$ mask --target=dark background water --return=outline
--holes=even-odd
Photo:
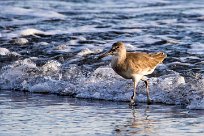
[[[5,47],[11,50],[19,53],[26,58],[31,56],[46,59],[51,59],[55,58],[63,63],[68,60],[72,63],[91,67],[104,65],[104,62],[94,61],[92,57],[86,57],[80,60],[79,59],[75,60],[77,53],[84,49],[90,49],[94,53],[110,47],[113,42],[121,41],[134,46],[128,50],[133,51],[143,51],[150,52],[163,51],[169,55],[165,62],[170,70],[171,69],[186,75],[193,75],[203,73],[203,69],[204,35],[203,31],[204,13],[204,4],[202,0],[198,1],[190,0],[175,0],[169,1],[163,0],[141,1],[123,0],[125,1],[108,1],[104,0],[100,1],[85,1],[81,0],[77,1],[48,1],[40,0],[36,1],[32,0],[30,1],[20,0],[18,1],[1,1],[1,9],[0,16],[1,20],[0,27],[1,35],[0,39],[1,41],[0,46]],[[51,35],[35,34],[36,36],[20,36],[19,31],[27,29],[28,28],[33,28],[51,33]],[[12,42],[11,37],[24,37],[29,41],[28,46],[19,46],[14,42],[11,47]],[[42,46],[42,42],[46,42],[49,46]],[[65,49],[59,51],[59,48]],[[1,59],[3,62],[7,60]]]

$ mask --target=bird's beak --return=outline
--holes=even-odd
[[[109,55],[112,55],[113,53],[112,49],[107,52],[99,56],[98,59],[104,58],[105,57]]]

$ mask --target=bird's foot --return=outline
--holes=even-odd
[[[148,106],[149,104],[150,106],[153,102],[153,100],[149,99],[147,101]]]
[[[136,106],[136,102],[132,99],[131,98],[129,105],[130,106]]]

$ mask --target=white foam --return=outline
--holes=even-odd
[[[162,39],[159,39],[155,37],[154,37],[151,35],[143,35],[138,37],[139,42],[147,44],[152,44],[161,40]]]
[[[10,51],[8,49],[4,48],[0,48],[0,55],[4,55],[2,56],[10,54]]]
[[[5,56],[19,56],[21,55],[15,52],[12,52],[5,48],[0,48],[0,55]]]
[[[39,45],[41,45],[46,46],[50,44],[46,42],[39,42],[38,46]]]
[[[26,29],[22,30],[18,33],[22,36],[27,36],[37,34],[41,34],[46,35],[49,33],[43,32],[43,31],[31,28]]]
[[[87,48],[86,48],[82,50],[76,55],[80,56],[84,56],[89,54],[94,53],[94,52]]]
[[[95,70],[90,76],[86,77],[81,70],[77,65],[71,65],[68,67],[62,67],[60,63],[56,61],[50,61],[41,67],[37,67],[35,63],[30,60],[32,59],[26,59],[17,61],[10,65],[3,67],[0,74],[0,89],[25,89],[32,92],[53,93],[61,94],[66,95],[73,95],[76,97],[81,98],[102,99],[106,100],[123,101],[129,101],[133,91],[133,84],[131,80],[124,79],[118,75],[109,67],[100,67]],[[168,104],[182,104],[187,105],[187,108],[192,109],[203,109],[204,89],[204,79],[193,79],[189,82],[185,81],[184,77],[183,77],[177,73],[173,73],[158,77],[153,77],[149,79],[150,96],[153,101],[156,102]],[[137,102],[146,102],[146,92],[144,83],[140,81],[137,88]],[[60,78],[58,77],[62,74]]]
[[[190,53],[197,54],[203,54],[204,50],[204,44],[202,43],[197,43],[199,42],[195,43],[194,43],[190,45],[191,49],[188,49],[189,54]]]
[[[76,45],[78,42],[78,40],[71,40],[67,43],[69,43],[69,45]]]
[[[186,107],[189,109],[196,110],[200,109],[204,110],[204,98],[200,100],[198,99],[193,99],[189,105]]]
[[[159,20],[160,23],[163,23],[172,25],[176,23],[177,23],[177,19],[162,19],[164,20]]]
[[[66,88],[64,87],[63,87],[61,83],[60,82],[56,80],[56,81],[53,80],[52,82],[51,80],[49,81],[43,82],[32,85],[34,86],[29,86],[28,90],[31,92],[40,93],[59,93],[62,88],[60,87]]]
[[[45,10],[39,9],[27,9],[19,7],[7,6],[3,7],[1,7],[1,14],[5,14],[6,15],[10,14],[15,15],[25,15],[38,17],[49,18],[56,18],[63,19],[67,16],[58,13],[54,11]]]
[[[11,39],[17,37],[23,36],[27,36],[32,35],[38,37],[37,34],[46,35],[51,35],[62,34],[73,33],[78,32],[79,29],[82,29],[80,28],[71,28],[60,30],[60,28],[55,30],[49,30],[45,31],[33,28],[22,28],[24,29],[10,32],[2,33],[2,37],[4,37],[8,39]],[[78,41],[81,40],[85,40],[85,38],[80,36],[79,35],[78,39],[74,40],[71,40],[67,43],[70,45],[74,45],[78,44]],[[89,32],[89,30],[93,32],[97,32],[97,30],[93,27],[94,28],[89,28],[89,26],[83,26],[84,29],[81,30],[84,32]]]
[[[0,84],[0,88],[3,89],[23,89],[22,82],[24,86],[26,81],[27,82],[29,78],[35,78],[35,76],[37,73],[38,69],[35,63],[34,63],[29,59],[24,59],[26,60],[21,60],[17,61],[10,65],[8,65],[2,68],[1,71],[0,80],[1,78]]]
[[[77,95],[75,96],[79,97],[92,98],[99,99],[100,95],[100,99],[115,100],[129,101],[132,94],[133,88],[132,81],[130,80],[126,80],[122,78],[115,74],[115,72],[110,68],[98,68],[94,73],[94,75],[83,83],[83,90],[79,91]],[[150,81],[150,89],[152,97],[152,98],[155,102],[159,102],[171,104],[176,104],[174,100],[176,99],[167,99],[169,94],[168,93],[168,92],[173,91],[171,95],[173,95],[174,89],[179,86],[186,83],[183,77],[177,74],[171,74],[173,75],[163,76],[159,78],[151,78]],[[141,93],[142,95],[138,95],[138,101],[143,102],[147,101],[146,100],[146,95],[145,90],[144,83],[140,82],[138,88],[138,93],[140,94]]]
[[[46,64],[45,63],[42,67],[44,73],[47,72],[51,71],[56,72],[60,70],[61,63],[57,62],[58,61],[50,60],[52,61],[48,61]]]
[[[102,29],[96,28],[96,25],[86,25],[82,26],[71,27],[65,28],[60,28],[52,30],[47,31],[48,33],[52,35],[57,34],[65,34],[70,33],[68,34],[78,33],[80,29],[81,34],[82,33],[84,33],[89,32],[87,33],[93,32],[91,33],[98,32],[107,32],[109,29],[108,30],[104,28],[105,29]],[[73,40],[74,43],[78,41],[79,40],[84,40],[87,38],[82,38],[80,35],[79,38],[77,40]]]
[[[185,62],[189,60],[187,59],[199,59],[199,57],[195,56],[188,56],[184,57],[181,57],[179,58],[181,62]]]
[[[137,49],[136,46],[131,45],[133,44],[127,43],[126,46],[127,50],[136,50]]]
[[[51,35],[54,33],[47,32],[40,30],[32,28],[23,28],[25,29],[14,31],[9,33],[5,33],[4,36],[5,37],[8,39],[17,38],[18,40],[18,37],[25,36],[27,36],[32,35],[37,37],[37,34],[46,35]],[[24,41],[25,43],[25,40]]]
[[[3,20],[5,21],[1,21],[1,26],[7,26],[20,25],[24,25],[25,26],[32,23],[36,23],[41,21],[43,19],[39,18],[34,18],[30,19],[22,20],[14,19],[7,21]]]
[[[28,43],[29,41],[25,38],[18,38],[14,40],[15,45],[16,44],[23,45]]]
[[[199,8],[195,9],[189,9],[185,11],[183,11],[183,13],[188,14],[197,14],[204,15],[204,9],[202,8]]]

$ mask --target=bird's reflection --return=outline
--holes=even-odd
[[[128,118],[126,122],[123,123],[125,124],[121,124],[117,126],[116,125],[115,133],[116,131],[116,135],[134,135],[138,134],[147,135],[152,134],[154,129],[154,122],[149,114],[150,110],[150,108],[147,104],[146,107],[144,107],[144,110],[142,110],[143,108],[137,109],[137,107],[133,107],[131,110],[131,114],[132,114],[131,118]]]

